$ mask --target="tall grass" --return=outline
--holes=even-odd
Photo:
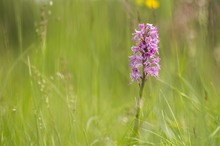
[[[48,15],[47,32],[45,43],[42,50],[42,41],[35,31],[39,29],[39,25],[34,26],[35,22],[40,23],[41,5],[32,2],[18,1],[3,1],[5,7],[13,3],[12,12],[6,14],[7,8],[4,12],[4,21],[0,21],[0,50],[1,54],[0,61],[0,145],[127,145],[128,140],[134,138],[130,136],[135,114],[134,104],[138,89],[135,85],[128,85],[130,81],[129,74],[128,57],[131,53],[131,34],[138,21],[138,15],[143,23],[155,20],[155,24],[159,28],[160,38],[160,55],[162,59],[160,78],[148,80],[144,91],[144,106],[142,114],[143,118],[139,143],[145,145],[220,145],[219,132],[219,105],[220,101],[219,82],[219,69],[213,60],[212,51],[208,46],[207,33],[207,26],[202,24],[196,24],[201,27],[192,28],[198,33],[192,45],[180,39],[172,28],[175,3],[171,1],[167,3],[161,1],[161,7],[156,12],[153,19],[151,11],[143,7],[137,7],[133,1],[124,2],[120,1],[54,1],[52,6],[47,5],[45,12],[51,11],[51,15]],[[9,25],[11,21],[16,23],[11,27],[16,27],[15,35],[11,37]],[[26,16],[32,15],[33,20],[25,27],[26,18]],[[25,14],[25,4],[32,8],[31,14]],[[195,49],[197,53],[193,57],[189,54],[189,49]],[[128,12],[131,7],[131,13]]]

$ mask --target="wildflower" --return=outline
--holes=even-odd
[[[146,0],[145,4],[148,8],[155,9],[159,8],[159,2],[156,0]]]
[[[135,33],[131,34],[133,35],[132,41],[136,42],[136,45],[132,46],[131,48],[132,52],[133,52],[131,56],[129,56],[130,62],[130,66],[132,70],[131,74],[130,75],[132,82],[137,81],[139,85],[141,81],[145,81],[147,76],[159,77],[158,76],[158,72],[160,69],[160,64],[159,66],[160,59],[158,56],[159,54],[158,49],[159,37],[157,27],[156,27],[151,24],[147,23],[146,25],[144,24],[139,24],[139,30],[135,30]]]
[[[139,96],[136,107],[137,106],[134,124],[134,126],[132,130],[132,137],[134,137],[139,140],[140,131],[141,119],[141,109],[143,105],[142,98],[143,100],[143,91],[145,83],[146,80],[148,76],[158,77],[158,72],[160,69],[159,61],[160,63],[160,61],[158,49],[159,37],[157,27],[156,27],[151,24],[147,23],[146,25],[144,24],[139,24],[139,29],[135,31],[132,35],[133,35],[132,41],[136,42],[136,45],[135,45],[131,47],[132,53],[131,57],[130,55],[129,57],[130,61],[130,66],[132,70],[131,74],[130,75],[132,82],[136,80],[139,86]],[[135,145],[139,145],[139,141],[134,141]]]

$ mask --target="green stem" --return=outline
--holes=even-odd
[[[141,117],[142,100],[143,91],[146,79],[146,76],[143,70],[143,74],[140,86],[139,95],[139,97],[137,103],[137,109],[134,123],[133,134],[134,138],[136,138],[136,140],[135,140],[138,145],[138,139],[140,135],[140,131]]]

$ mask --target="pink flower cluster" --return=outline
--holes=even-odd
[[[159,61],[160,61],[158,49],[159,37],[157,27],[156,27],[151,24],[147,23],[146,25],[144,24],[139,24],[139,30],[135,30],[135,33],[131,34],[133,35],[132,41],[136,42],[136,45],[131,47],[131,49],[133,53],[130,57],[129,55],[130,61],[130,66],[132,70],[130,76],[132,80],[132,82],[135,81],[140,82],[140,78],[145,80],[147,76],[151,76],[158,77],[158,72],[160,69]]]

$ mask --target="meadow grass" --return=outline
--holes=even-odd
[[[219,131],[220,113],[219,68],[214,61],[212,52],[209,48],[207,37],[207,26],[199,23],[194,29],[198,34],[192,45],[180,40],[173,30],[166,29],[168,24],[172,25],[173,9],[173,1],[161,2],[161,7],[152,14],[152,11],[142,7],[137,7],[133,1],[100,1],[75,0],[73,1],[54,1],[52,6],[47,5],[44,10],[40,10],[41,6],[31,2],[18,1],[10,2],[3,1],[5,5],[13,4],[13,14],[4,14],[8,17],[14,16],[16,29],[15,44],[11,41],[5,25],[0,25],[1,46],[0,70],[0,145],[4,146],[19,145],[71,145],[76,146],[105,145],[109,146],[116,145],[128,145],[128,142],[135,139],[131,134],[135,113],[135,104],[138,94],[138,88],[136,84],[129,85],[130,81],[129,73],[130,73],[128,56],[131,55],[131,33],[138,23],[138,14],[142,23],[154,21],[159,30],[160,38],[160,44],[161,70],[159,79],[149,78],[144,89],[144,101],[140,139],[137,139],[141,145],[190,145],[194,146],[205,145],[220,145],[220,139]],[[42,26],[40,25],[35,26],[33,21],[31,25],[30,33],[25,35],[26,27],[22,25],[26,19],[23,11],[25,3],[32,9],[30,14],[37,23],[41,23],[40,13],[51,11],[51,15],[46,16],[48,23],[44,26],[47,30],[46,37],[40,36],[34,31]],[[190,55],[190,49],[194,49],[197,54]]]

